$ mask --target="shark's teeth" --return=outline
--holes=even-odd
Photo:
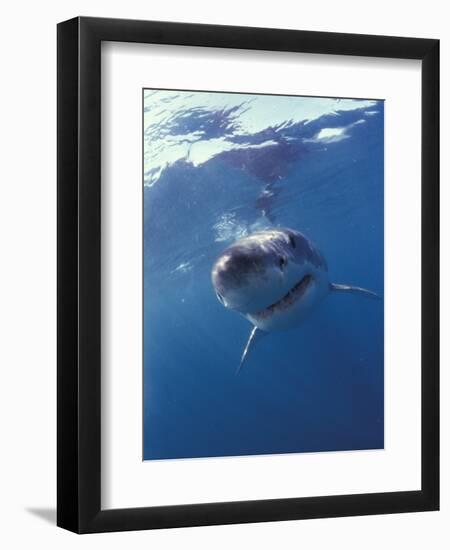
[[[274,313],[287,308],[290,306],[302,296],[308,287],[312,280],[312,275],[305,275],[282,299],[269,306],[263,310],[252,315],[257,318],[262,319],[266,318],[270,316]]]

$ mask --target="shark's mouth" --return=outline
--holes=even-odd
[[[272,315],[277,312],[287,309],[303,296],[312,281],[312,276],[308,274],[303,277],[283,298],[264,309],[256,313],[252,314],[252,316],[258,319],[264,319]]]

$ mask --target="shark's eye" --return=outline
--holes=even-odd
[[[294,237],[291,235],[289,235],[289,239],[290,245],[294,248],[296,248],[296,243]]]
[[[286,265],[287,261],[283,256],[280,256],[279,261],[279,265],[280,269],[284,269],[285,265]]]

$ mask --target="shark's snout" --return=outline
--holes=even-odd
[[[267,277],[265,260],[262,254],[250,250],[242,250],[238,247],[232,247],[226,251],[223,255],[218,258],[212,269],[212,281],[218,300],[227,308],[243,312],[246,311],[253,298],[251,288],[257,288],[262,281]]]
[[[216,261],[212,271],[212,277],[213,283],[217,291],[223,294],[230,290],[244,286],[252,276],[264,274],[264,265],[261,257],[257,255],[238,250],[230,250]]]

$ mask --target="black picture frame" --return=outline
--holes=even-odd
[[[85,533],[314,518],[438,510],[439,506],[439,40],[195,24],[78,17],[58,24],[58,124],[57,131],[58,153],[58,264],[58,277],[57,470],[57,525],[77,533]],[[422,60],[422,263],[421,452],[421,490],[412,491],[200,504],[105,510],[101,510],[101,370],[100,365],[101,343],[101,245],[100,222],[101,202],[100,179],[101,153],[100,144],[101,70],[100,51],[102,41],[129,42],[376,57]]]

